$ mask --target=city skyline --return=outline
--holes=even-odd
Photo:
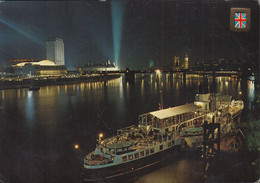
[[[259,59],[259,25],[258,4],[254,1],[238,2],[227,2],[221,1],[217,3],[212,1],[194,3],[191,1],[180,2],[176,1],[140,1],[128,1],[119,5],[110,1],[62,2],[54,2],[2,2],[0,5],[0,24],[1,28],[0,47],[0,65],[7,64],[9,60],[29,58],[39,59],[37,60],[45,59],[45,41],[50,37],[57,37],[63,39],[64,43],[66,65],[71,68],[92,62],[97,63],[101,63],[107,60],[115,61],[118,56],[118,65],[122,68],[128,67],[133,68],[148,68],[150,60],[154,60],[154,63],[160,65],[166,65],[174,62],[174,56],[180,56],[180,60],[183,64],[186,52],[188,54],[190,63],[193,64],[197,61],[203,61],[210,62],[219,58],[230,59],[244,59],[249,62]],[[244,33],[240,33],[229,31],[230,8],[235,6],[251,8],[251,31]],[[113,6],[121,8],[121,11],[116,11]],[[120,26],[114,23],[122,21]],[[114,20],[117,14],[120,18]]]

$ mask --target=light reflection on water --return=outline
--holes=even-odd
[[[0,145],[0,162],[5,162],[9,164],[10,169],[0,164],[0,173],[4,172],[12,177],[18,177],[13,182],[17,182],[21,179],[26,180],[23,182],[33,182],[38,179],[42,182],[49,182],[53,180],[61,182],[67,178],[72,183],[78,176],[78,169],[82,167],[82,162],[74,163],[78,160],[71,148],[75,142],[79,144],[83,155],[94,149],[98,132],[102,131],[107,136],[113,135],[116,129],[131,125],[138,123],[137,118],[139,114],[157,110],[160,99],[160,87],[163,91],[164,103],[165,107],[181,105],[186,103],[193,102],[195,95],[202,86],[211,91],[214,84],[212,77],[209,77],[205,87],[205,78],[194,75],[187,75],[185,83],[182,76],[178,74],[165,74],[159,75],[154,73],[145,75],[137,78],[134,82],[125,82],[124,77],[106,82],[79,83],[75,84],[55,86],[44,86],[38,91],[28,91],[28,89],[0,90],[0,106],[4,106],[5,110],[0,111],[1,116],[0,125],[1,130],[5,131],[5,140]],[[201,171],[199,162],[195,160],[182,159],[141,177],[137,181],[137,183],[146,182],[190,182],[201,179]],[[249,110],[255,94],[254,87],[254,83],[251,81],[243,82],[239,79],[227,77],[217,77],[215,83],[217,91],[222,93],[231,95],[236,99],[243,99],[245,103],[245,107]],[[33,155],[30,159],[30,165],[26,165],[27,156]],[[3,150],[3,143],[8,147],[8,152]],[[40,161],[35,157],[39,156],[42,157]],[[32,171],[29,175],[27,171],[28,168]],[[101,119],[96,118],[99,114]],[[26,148],[31,147],[30,151]],[[14,169],[12,167],[21,167]],[[45,178],[48,173],[49,177]],[[26,158],[23,154],[27,154]]]
[[[202,161],[192,159],[184,158],[185,159],[177,160],[169,165],[163,167],[157,170],[147,174],[134,181],[134,183],[177,183],[198,182],[203,182],[203,176],[202,165]]]
[[[249,81],[251,80],[247,81],[248,89],[248,94],[249,106],[248,106],[251,110],[251,103],[254,101],[255,97],[255,88],[254,81]]]
[[[27,95],[26,104],[26,118],[29,123],[30,126],[33,125],[34,121],[35,113],[35,105],[34,100],[33,91],[28,91]],[[18,98],[20,98],[20,95],[18,95]]]

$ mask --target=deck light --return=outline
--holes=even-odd
[[[99,136],[99,141],[101,144],[101,140],[103,136],[103,133],[100,133]]]
[[[79,147],[78,143],[77,145],[76,143],[74,146],[75,149],[78,149]]]

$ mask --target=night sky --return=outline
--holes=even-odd
[[[187,52],[192,63],[199,61],[211,62],[216,61],[220,58],[231,59],[244,59],[250,62],[258,60],[259,54],[259,4],[255,1],[248,1],[244,2],[240,1],[170,1],[157,0],[149,1],[127,1],[113,8],[110,0],[102,1],[95,1],[75,2],[71,1],[23,2],[0,2],[0,65],[8,64],[8,60],[17,59],[45,59],[45,41],[50,37],[57,37],[64,40],[65,52],[65,61],[69,69],[78,66],[82,66],[89,62],[100,63],[109,59],[114,62],[114,44],[113,37],[121,33],[121,42],[118,65],[122,68],[129,67],[133,69],[137,69],[148,68],[150,59],[154,60],[155,64],[164,65],[169,65],[173,60],[174,55],[179,55],[182,62]],[[251,8],[251,30],[246,33],[233,32],[229,30],[230,7],[238,7]],[[113,23],[120,24],[115,29],[113,34]],[[119,23],[121,18],[122,24]]]

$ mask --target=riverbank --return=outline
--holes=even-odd
[[[29,88],[33,86],[42,87],[40,86],[52,85],[56,85],[71,84],[83,82],[102,82],[114,79],[120,78],[122,76],[119,74],[115,74],[111,75],[83,75],[70,77],[66,76],[60,77],[47,77],[27,78],[9,78],[1,79],[0,82],[0,90],[14,89],[25,88]]]

